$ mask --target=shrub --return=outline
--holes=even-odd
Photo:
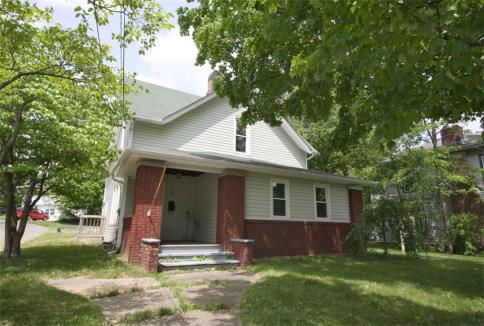
[[[477,253],[483,231],[481,226],[479,217],[476,214],[464,213],[452,215],[450,220],[451,224],[449,239],[454,245],[454,252],[459,254],[470,255]]]
[[[366,207],[362,215],[353,229],[349,234],[345,240],[344,249],[348,253],[356,255],[362,255],[366,254],[370,241],[375,240],[383,244],[384,252],[385,256],[388,255],[388,247],[391,242],[398,242],[407,255],[418,255],[420,252],[428,250],[429,237],[428,223],[430,218],[426,211],[412,202],[402,202],[397,198],[387,198],[383,197]]]

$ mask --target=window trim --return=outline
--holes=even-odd
[[[314,211],[314,216],[316,220],[322,220],[324,221],[331,220],[332,216],[331,215],[331,207],[330,203],[331,201],[330,188],[329,184],[325,184],[315,183],[313,186],[313,191]],[[324,188],[326,192],[326,203],[327,217],[318,217],[317,212],[317,203],[320,201],[317,201],[316,194],[316,189],[318,188]]]
[[[251,154],[250,153],[250,143],[251,145],[250,136],[250,127],[252,126],[248,125],[246,127],[246,133],[245,137],[246,141],[246,148],[245,152],[243,152],[237,151],[237,137],[239,136],[237,133],[237,120],[241,120],[241,115],[237,115],[234,117],[234,121],[233,126],[234,124],[233,133],[233,149],[236,154],[247,155]]]
[[[283,179],[271,178],[270,181],[269,185],[270,191],[270,213],[271,218],[278,219],[283,219],[285,220],[290,218],[290,183],[288,179]],[[274,200],[273,195],[273,188],[272,184],[274,183],[278,183],[286,185],[285,186],[285,210],[286,214],[284,216],[280,215],[274,215],[274,210],[273,212],[274,207],[273,200]]]

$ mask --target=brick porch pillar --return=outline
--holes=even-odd
[[[141,265],[145,271],[150,272],[158,272],[158,260],[160,240],[159,239],[155,239],[143,238],[141,241]]]
[[[253,264],[254,248],[254,240],[252,239],[231,239],[232,247],[232,249],[234,253],[237,257],[240,262],[240,266],[245,266]]]
[[[216,235],[217,243],[221,244],[224,250],[231,250],[232,246],[231,239],[235,239],[244,238],[245,232],[245,214],[244,210],[245,190],[245,177],[234,175],[224,175],[218,178],[218,198],[217,221],[217,233]]]
[[[162,184],[153,203],[153,199],[162,173],[163,167],[157,166],[140,165],[137,169],[135,184],[135,188],[133,206],[133,216],[131,222],[131,226],[128,239],[128,262],[131,264],[141,264],[141,242],[142,238],[149,238],[160,239],[161,222],[163,207],[163,184]],[[148,212],[151,208],[151,213],[148,217]]]
[[[363,198],[362,191],[361,189],[349,188],[348,191],[349,198],[350,212],[351,224],[355,224],[360,216],[363,210]]]

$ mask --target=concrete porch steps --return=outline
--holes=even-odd
[[[160,245],[159,262],[160,270],[177,269],[181,269],[185,268],[194,269],[220,265],[238,265],[239,261],[234,258],[234,252],[224,252],[219,244],[173,244],[171,245]]]
[[[160,254],[172,254],[170,255],[189,253],[198,254],[221,253],[222,249],[221,245],[217,244],[171,244],[163,245],[163,243],[160,247]]]

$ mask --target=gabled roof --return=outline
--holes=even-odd
[[[162,125],[169,123],[215,98],[218,96],[214,92],[202,97],[152,84],[138,81],[140,85],[149,90],[149,92],[144,94],[132,95],[131,103],[135,112],[135,120],[147,123]],[[317,150],[295,131],[288,121],[282,118],[281,127],[301,150],[312,155],[318,154]]]
[[[200,96],[160,86],[146,82],[137,80],[136,84],[140,85],[143,89],[137,94],[131,94],[128,96],[128,100],[131,104],[133,110],[136,117],[156,120],[160,120],[178,111],[182,108],[194,102],[200,98]]]

